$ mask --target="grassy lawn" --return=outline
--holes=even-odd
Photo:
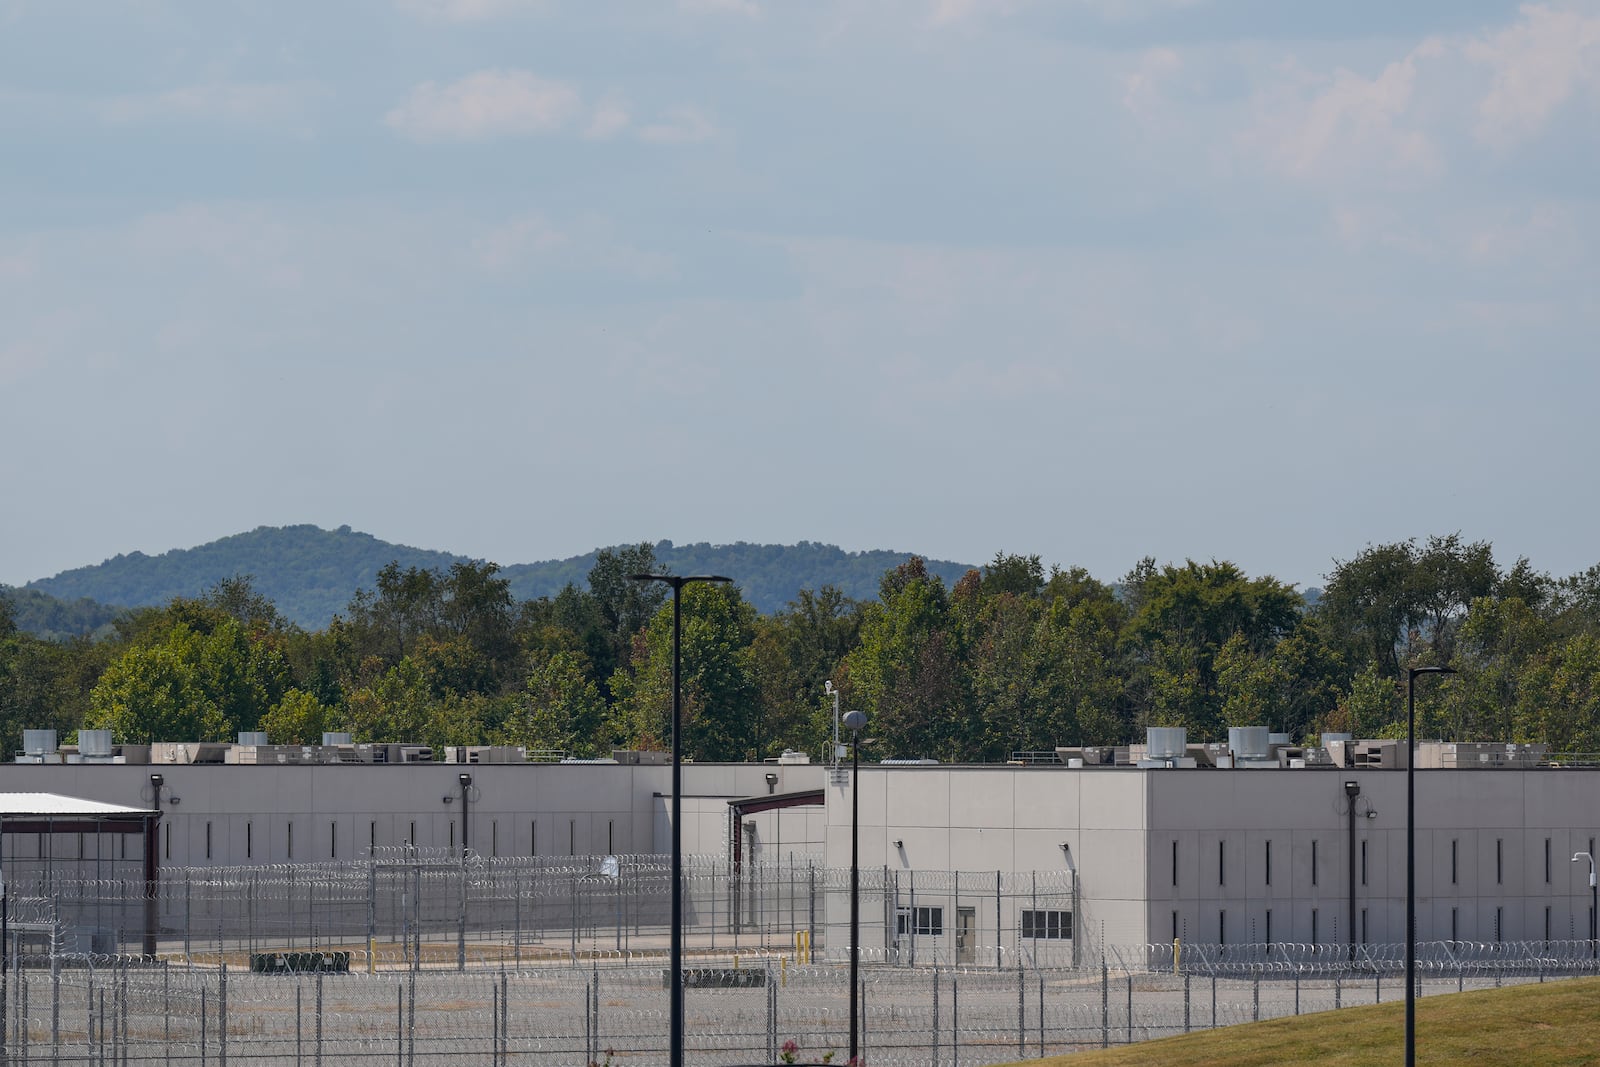
[[[1417,1063],[1438,1065],[1470,1064],[1474,1067],[1600,1064],[1600,979],[1586,978],[1430,997],[1417,1001]],[[1341,1067],[1395,1067],[1404,1061],[1404,1001],[1231,1027],[1028,1063],[1059,1063],[1060,1067],[1179,1067],[1271,1065],[1297,1063],[1337,1065]]]

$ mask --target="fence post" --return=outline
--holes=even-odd
[[[321,1067],[322,1062],[324,1023],[323,971],[319,969],[316,973],[316,1006],[315,1029],[315,1061],[316,1067]]]
[[[408,1067],[415,1063],[415,987],[417,971],[413,968],[408,974],[407,984],[406,1057]]]
[[[200,1056],[202,1067],[205,1065],[207,1053],[207,988],[203,978],[200,983]]]
[[[1259,968],[1257,968],[1253,977],[1253,1021],[1260,1022],[1260,1008],[1261,974]]]
[[[1184,1033],[1191,1033],[1191,974],[1184,972],[1183,1003]]]
[[[404,987],[397,983],[396,988],[397,997],[396,1032],[396,1067],[404,1067],[404,1037],[405,1033],[404,1018]]]
[[[940,971],[937,962],[933,968],[932,989],[933,996],[932,1009],[932,1067],[939,1067],[940,1020],[939,1016],[940,1000]]]
[[[1102,1016],[1102,1048],[1109,1048],[1109,978],[1107,965],[1104,955],[1102,955],[1101,968]]]
[[[1300,965],[1297,963],[1295,967],[1294,978],[1294,995],[1295,1015],[1298,1017],[1300,1013],[1301,970]]]
[[[1342,1007],[1342,979],[1340,975],[1335,974],[1334,979],[1334,990],[1335,1008],[1336,1010]]]
[[[1046,1028],[1045,1017],[1045,981],[1043,972],[1039,970],[1038,975],[1039,1034],[1039,1054],[1042,1059],[1046,1054],[1046,1041],[1045,1032]]]
[[[766,967],[767,1011],[767,1054],[769,1063],[776,1063],[778,1051],[778,987],[774,980],[773,971],[769,960]]]
[[[1214,1029],[1218,1027],[1217,1016],[1217,977],[1214,969],[1210,979],[1211,991],[1210,1022],[1210,1028]]]
[[[1133,975],[1130,973],[1127,978],[1127,1042],[1130,1046],[1134,1041],[1133,1003],[1134,989]]]
[[[1019,1059],[1025,1056],[1026,1031],[1025,1026],[1025,974],[1019,958],[1019,962],[1017,970],[1017,1043]]]
[[[52,1064],[59,1063],[60,1035],[60,961],[53,937],[51,952],[51,983],[52,993],[51,1016],[52,1059]]]
[[[1001,914],[1002,916],[1002,871],[996,870],[995,895],[996,933],[996,944],[995,951],[997,971],[1003,968],[1002,957],[1002,948],[1003,932]]]
[[[226,1067],[227,1059],[228,1018],[227,1003],[227,965],[225,961],[220,961],[219,967],[218,1031],[219,1037],[219,1063],[222,1067]]]
[[[959,1067],[960,1032],[959,1019],[959,970],[952,970],[951,977],[951,993],[952,997],[951,1020],[951,1037],[952,1067]]]
[[[502,1062],[509,1062],[509,1030],[508,993],[507,977],[502,964],[500,979],[500,1000],[501,1016],[500,1020],[501,1044],[501,1056]]]
[[[295,1015],[295,1062],[298,1067],[303,1063],[303,1030],[302,983],[298,974],[295,977],[296,1010]]]
[[[467,858],[464,852],[461,861],[459,895],[458,922],[458,972],[464,972],[466,959],[467,889]]]

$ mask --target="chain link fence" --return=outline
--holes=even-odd
[[[95,1064],[358,1063],[498,1065],[534,1058],[552,1064],[660,1064],[668,1061],[668,979],[660,960],[557,962],[516,968],[390,969],[371,974],[312,971],[260,974],[222,964],[182,966],[133,958],[58,955],[52,959],[17,957],[0,980],[4,1006],[4,1063]],[[1357,960],[1288,952],[1276,960],[1229,959],[1236,946],[1184,946],[1174,961],[1171,946],[1146,946],[1109,952],[1105,961],[1081,968],[984,968],[874,963],[862,968],[862,1057],[873,1064],[972,1065],[1003,1063],[1259,1020],[1399,999],[1403,996],[1403,949],[1367,947]],[[786,1042],[795,1042],[800,1063],[843,1062],[848,1044],[848,968],[837,964],[793,966],[784,957],[730,957],[699,961],[685,972],[686,1061],[707,1066],[778,1062]],[[1420,989],[1422,996],[1597,972],[1592,943],[1421,946]]]
[[[0,980],[0,1061],[8,1064],[413,1063],[497,1065],[534,1056],[553,1065],[667,1063],[670,868],[660,855],[500,860],[396,848],[356,863],[164,871],[153,905],[137,879],[49,879],[18,887],[8,901],[12,955]],[[1128,947],[1089,941],[1070,873],[898,872],[882,868],[862,871],[862,1046],[872,1063],[961,1066],[1007,1062],[1257,1020],[1397,999],[1404,995],[1404,946],[1162,944]],[[848,1046],[849,871],[804,859],[758,866],[690,856],[684,866],[687,1061],[706,1066],[778,1062],[790,1040],[801,1063],[845,1062]],[[1600,972],[1595,942],[1427,943],[1418,948],[1422,995]],[[157,923],[155,959],[140,956],[151,914]]]

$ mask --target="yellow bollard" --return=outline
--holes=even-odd
[[[738,971],[740,963],[738,955],[733,955],[733,969]]]
[[[1180,966],[1181,942],[1180,938],[1174,938],[1173,944],[1174,952],[1174,957],[1173,974],[1179,973]]]

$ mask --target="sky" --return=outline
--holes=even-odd
[[[1454,532],[1561,576],[1600,562],[1594,409],[1600,378],[1600,1],[1350,0],[615,0],[0,0],[0,583],[19,584],[135,550],[156,554],[267,525],[348,525],[385,540],[513,564],[644,540],[836,544],[976,563],[1017,552],[1114,580],[1140,560],[1221,559],[1307,587],[1368,545]]]

